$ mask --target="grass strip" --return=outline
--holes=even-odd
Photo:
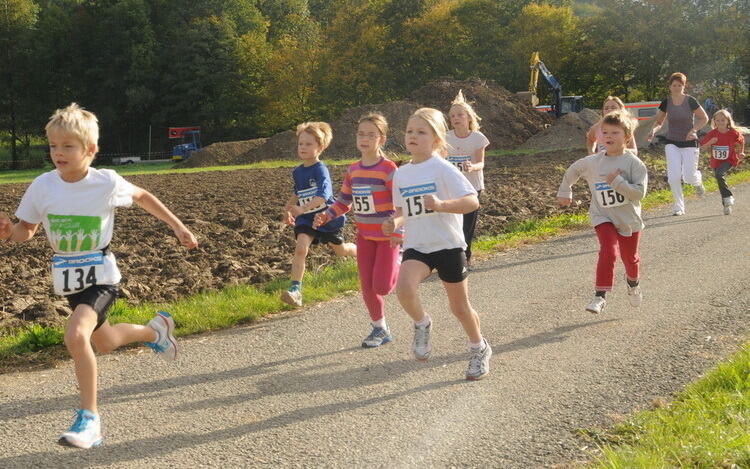
[[[656,468],[679,467],[704,468],[750,468],[750,343],[746,343],[741,351],[722,363],[703,378],[687,387],[673,402],[662,408],[636,413],[624,422],[604,431],[588,430],[581,432],[596,443],[602,453],[587,467],[612,469],[629,468]]]

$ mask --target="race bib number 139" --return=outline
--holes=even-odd
[[[424,202],[424,196],[428,194],[436,194],[437,191],[435,183],[428,183],[419,185],[400,188],[400,194],[404,200],[403,215],[407,218],[415,218],[433,214],[434,211],[426,208]]]
[[[728,160],[730,151],[729,146],[713,146],[713,155],[714,159],[719,160]]]

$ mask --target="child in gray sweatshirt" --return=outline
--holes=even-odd
[[[603,117],[600,124],[605,150],[578,160],[567,169],[557,195],[560,205],[570,205],[572,198],[572,186],[581,176],[587,181],[592,195],[589,211],[591,222],[595,229],[600,245],[599,257],[596,272],[595,296],[585,310],[596,314],[602,311],[606,303],[605,294],[613,289],[615,263],[619,252],[625,267],[629,301],[632,306],[637,307],[641,305],[642,295],[639,283],[640,274],[639,267],[640,262],[639,251],[640,234],[645,225],[642,220],[640,200],[645,196],[647,185],[647,170],[643,162],[625,147],[632,138],[637,122],[625,111],[617,111]]]

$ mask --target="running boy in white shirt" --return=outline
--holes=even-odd
[[[26,191],[16,212],[19,222],[14,225],[4,213],[0,213],[0,240],[22,242],[31,239],[42,223],[55,254],[52,259],[52,274],[55,293],[66,296],[73,312],[65,328],[64,342],[73,360],[80,393],[80,409],[72,426],[60,437],[59,444],[87,448],[102,444],[101,424],[97,406],[97,365],[92,343],[99,353],[108,353],[123,345],[143,341],[165,360],[175,360],[178,348],[173,336],[174,322],[169,314],[161,311],[146,326],[131,324],[109,324],[107,314],[118,294],[117,284],[122,278],[109,245],[112,238],[115,208],[135,203],[170,226],[181,243],[189,249],[197,246],[196,238],[154,195],[126,181],[112,170],[100,170],[90,167],[98,150],[99,129],[96,116],[74,104],[54,112],[46,128],[51,157],[56,169],[37,177]]]
[[[462,214],[476,210],[479,206],[476,190],[457,168],[440,156],[446,145],[447,124],[441,111],[429,108],[420,108],[408,120],[405,138],[405,144],[412,157],[412,161],[397,170],[393,182],[393,198],[396,211],[394,216],[383,224],[383,232],[389,236],[397,227],[404,226],[404,252],[397,283],[397,293],[401,305],[414,321],[415,333],[412,349],[417,360],[427,360],[431,354],[431,317],[423,310],[418,294],[418,285],[436,269],[448,296],[451,309],[469,337],[470,359],[466,379],[479,380],[489,373],[489,362],[492,352],[490,346],[481,334],[479,317],[469,302],[467,272]]]

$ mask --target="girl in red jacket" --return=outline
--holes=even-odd
[[[712,120],[712,130],[706,134],[700,143],[702,150],[711,149],[710,167],[714,169],[714,173],[722,198],[725,216],[731,214],[734,198],[728,187],[725,177],[730,168],[739,166],[740,158],[745,157],[744,148],[744,137],[735,125],[731,115],[727,110],[721,109],[714,114]]]

